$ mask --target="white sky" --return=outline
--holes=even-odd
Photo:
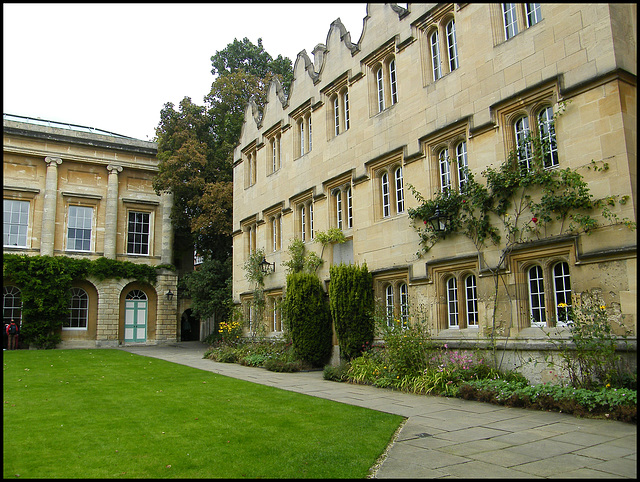
[[[250,4],[242,3],[220,4],[5,4],[3,10],[3,113],[39,118],[97,128],[144,140],[153,140],[163,106],[167,101],[177,105],[186,96],[200,106],[213,81],[210,57],[234,40],[246,37],[255,44],[260,36],[267,52],[275,59],[280,54],[294,63],[298,53],[305,48],[310,58],[315,44],[325,43],[331,22],[339,17],[351,35],[353,44],[360,40],[366,9],[366,3],[316,4]]]

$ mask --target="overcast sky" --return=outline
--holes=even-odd
[[[366,12],[366,3],[318,4],[248,4],[244,3],[210,4],[4,4],[3,10],[3,113],[39,118],[97,128],[144,140],[153,140],[161,109],[167,101],[177,105],[186,95],[199,105],[203,105],[203,98],[209,91],[213,80],[210,57],[234,40],[246,37],[255,44],[262,37],[264,49],[275,59],[279,54],[294,60],[303,48],[310,55],[316,44],[325,43],[331,22],[339,17],[351,35],[352,43],[359,41]]]

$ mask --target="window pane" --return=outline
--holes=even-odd
[[[388,174],[384,173],[381,178],[382,195],[382,199],[383,217],[387,217],[390,216],[390,202],[389,187],[389,183]]]
[[[127,254],[142,254],[147,255],[149,252],[149,213],[135,212],[129,212],[128,230]]]
[[[449,163],[448,149],[444,149],[440,151],[439,158],[440,171],[441,191],[443,192],[451,188],[450,174]]]
[[[349,101],[348,92],[345,92],[343,97],[345,114],[345,130],[348,130],[350,126],[349,109]]]
[[[433,77],[434,81],[439,79],[441,76],[441,72],[439,50],[439,43],[437,30],[431,34],[430,39],[431,50],[432,66]]]
[[[69,328],[87,328],[88,316],[88,294],[82,288],[71,288],[71,296],[69,313],[69,317],[62,326]]]
[[[347,194],[347,228],[352,228],[353,226],[353,215],[352,194],[351,187],[349,187],[346,192]]]
[[[533,155],[533,151],[531,146],[530,137],[529,122],[528,117],[519,117],[515,123],[516,145],[518,161],[523,170],[528,170],[532,168]]]
[[[510,39],[518,33],[517,21],[516,12],[516,5],[511,3],[502,3],[503,18],[505,31],[505,36],[506,40]]]
[[[389,64],[390,83],[391,99],[391,104],[393,105],[398,102],[397,92],[396,73],[395,64],[395,60],[392,60]]]
[[[338,190],[336,194],[336,204],[337,224],[337,228],[342,230],[342,194],[340,190]]]
[[[93,208],[89,207],[73,206],[69,206],[67,246],[68,250],[91,251],[91,236],[93,212]]]
[[[459,143],[456,147],[456,158],[458,169],[458,174],[459,186],[461,190],[462,190],[468,179],[467,168],[468,170],[468,165],[466,143],[465,141]]]
[[[21,325],[22,304],[21,299],[21,292],[16,286],[3,286],[3,318],[4,324],[10,324],[12,320],[19,326]]]
[[[409,311],[408,300],[408,286],[403,282],[400,286],[400,301],[401,319],[403,328],[408,327]]]
[[[387,325],[391,327],[393,326],[393,316],[394,308],[393,310],[394,300],[394,294],[392,285],[388,285],[385,292],[386,304]]]
[[[569,310],[571,306],[571,285],[569,271],[569,267],[566,262],[562,262],[555,265],[553,270],[554,276],[554,286],[556,306],[556,318],[558,326],[565,326],[570,322],[569,317]]]
[[[396,169],[395,173],[396,195],[396,209],[397,213],[404,212],[404,205],[403,182],[403,178],[402,167]]]
[[[7,200],[6,198],[3,203],[3,246],[27,247],[28,218],[29,210],[29,201]]]
[[[457,287],[457,283],[456,279],[452,277],[447,282],[447,303],[448,325],[449,328],[459,328],[458,313],[458,302]]]
[[[458,67],[458,58],[456,38],[455,29],[455,24],[453,19],[446,25],[447,39],[447,43],[449,59],[449,65],[450,71],[456,70]]]
[[[528,271],[529,283],[530,307],[531,321],[532,325],[546,326],[546,320],[543,275],[542,268],[538,266],[534,266]]]
[[[530,27],[538,23],[542,19],[541,12],[541,8],[539,3],[533,3],[529,4],[525,4],[526,8],[527,25]]]
[[[540,139],[542,145],[543,159],[543,164],[544,168],[550,168],[558,165],[559,164],[554,121],[553,110],[551,107],[547,107],[539,113],[538,120]]]
[[[383,111],[385,107],[384,96],[383,73],[381,66],[376,73],[377,89],[378,101],[378,105],[379,113]]]
[[[474,275],[469,275],[465,281],[466,300],[467,312],[467,326],[471,327],[473,326],[478,327],[478,313],[477,292],[476,279]]]
[[[336,136],[339,134],[340,121],[339,118],[339,100],[337,96],[336,96],[334,100],[334,132]]]

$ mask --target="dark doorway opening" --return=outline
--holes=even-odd
[[[194,316],[191,309],[187,309],[182,315],[181,320],[181,341],[198,341],[200,337],[200,319]]]

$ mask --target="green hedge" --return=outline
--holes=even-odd
[[[340,348],[341,359],[350,360],[359,356],[364,349],[370,348],[374,338],[375,328],[373,313],[374,302],[372,276],[368,271],[366,264],[361,267],[353,265],[340,264],[330,267],[330,284],[329,295],[331,312]]]
[[[330,310],[323,290],[317,275],[304,272],[288,274],[286,282],[286,294],[283,301],[284,311],[296,358],[306,361],[315,367],[321,367],[329,361],[332,349],[332,331]]]

